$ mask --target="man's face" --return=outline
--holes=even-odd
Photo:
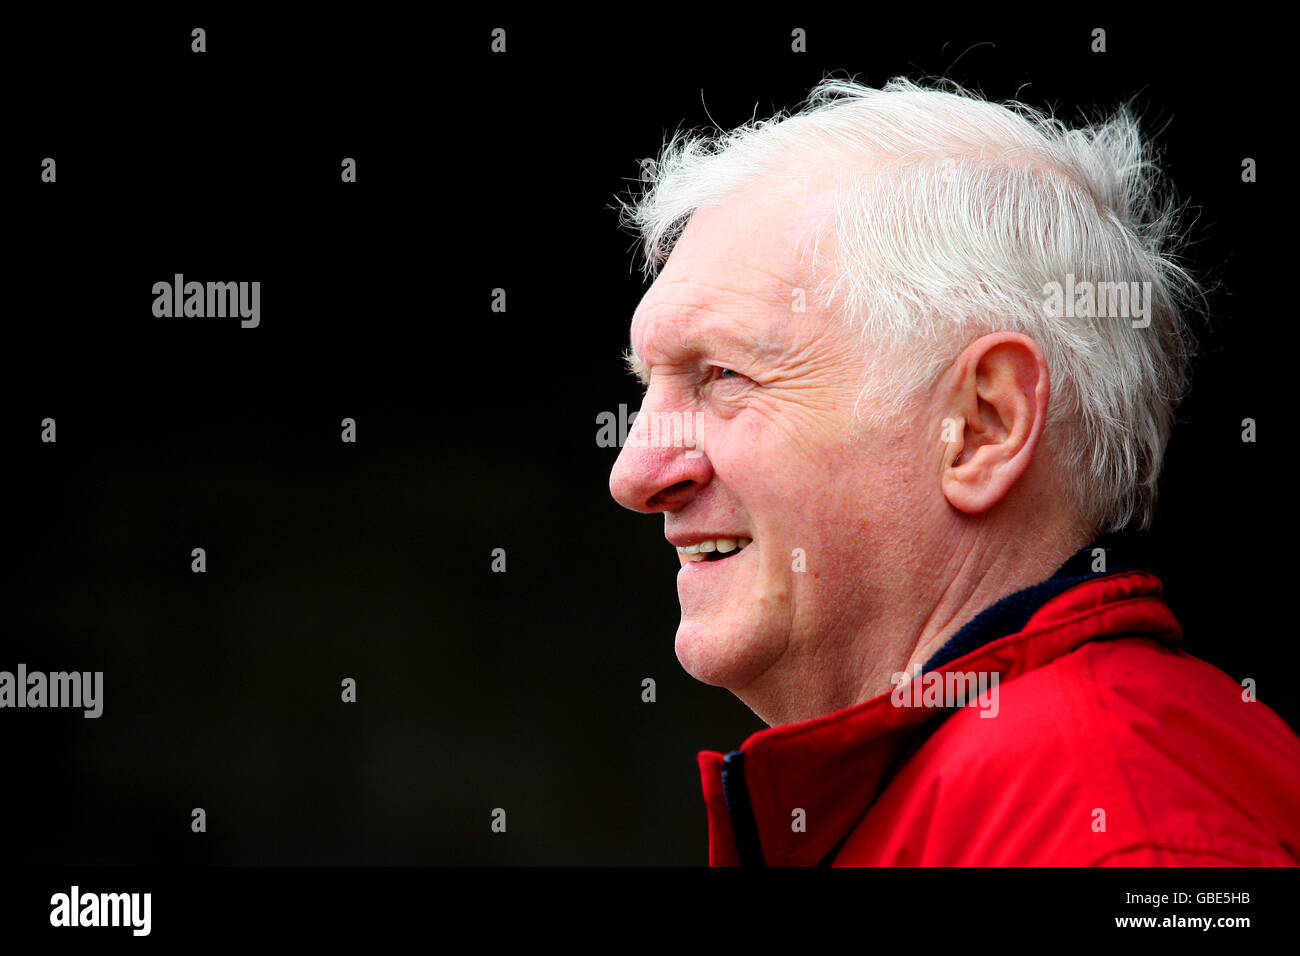
[[[636,425],[611,474],[611,493],[628,509],[664,513],[666,538],[677,546],[717,539],[752,539],[745,548],[695,561],[680,553],[677,585],[682,615],[674,646],[681,664],[698,680],[730,688],[749,703],[787,688],[815,686],[829,695],[843,693],[862,672],[840,673],[838,652],[875,617],[908,541],[908,526],[928,506],[918,489],[915,447],[895,436],[862,432],[852,418],[865,371],[862,348],[814,298],[814,279],[799,258],[807,228],[827,210],[825,193],[768,185],[694,214],[661,273],[637,308],[631,327],[632,350],[649,371],[649,384]],[[685,447],[647,447],[653,417],[694,416],[700,455]]]

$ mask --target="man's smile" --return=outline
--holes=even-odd
[[[753,540],[747,537],[727,538],[706,539],[695,544],[677,548],[683,571],[689,568],[701,568],[708,565],[718,564],[738,556]]]
[[[674,535],[669,537],[670,542],[676,546],[679,558],[684,565],[690,563],[701,563],[718,561],[737,553],[751,543],[752,537],[737,533],[704,537],[697,535]]]

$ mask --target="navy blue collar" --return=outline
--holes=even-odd
[[[1144,548],[1138,536],[1128,533],[1107,534],[1075,553],[1050,578],[1000,599],[964,625],[924,664],[923,672],[934,670],[972,651],[1004,636],[1022,630],[1034,614],[1050,600],[1070,588],[1091,579],[1120,571],[1145,569]],[[1104,563],[1096,549],[1104,551]]]

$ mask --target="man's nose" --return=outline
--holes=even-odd
[[[612,496],[626,508],[645,513],[673,511],[683,506],[712,479],[712,467],[704,450],[694,413],[653,408],[647,401],[639,412],[611,472],[610,489]]]

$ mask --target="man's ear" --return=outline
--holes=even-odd
[[[981,337],[964,349],[942,381],[941,407],[946,409],[942,433],[944,444],[940,487],[952,507],[969,514],[982,514],[1003,499],[1028,468],[1044,427],[1050,393],[1048,368],[1041,350],[1033,340],[1019,333],[1001,332]]]

